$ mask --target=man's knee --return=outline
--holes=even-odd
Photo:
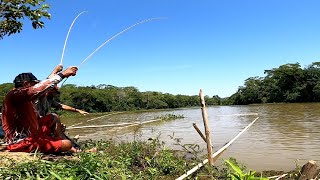
[[[64,151],[69,151],[72,147],[72,142],[69,140],[62,140],[62,144],[61,151],[66,152]]]

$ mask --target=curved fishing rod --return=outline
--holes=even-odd
[[[158,17],[156,18],[150,18],[139,22],[130,26],[116,34],[110,38],[108,39],[102,44],[97,48],[85,59],[78,65],[78,68],[86,61],[95,53],[101,48],[113,39],[129,30],[134,27],[140,24],[150,21],[154,20],[165,19],[164,17]],[[68,78],[67,78],[62,82],[61,87],[65,83]]]
[[[163,17],[160,17],[156,18],[152,18],[141,21],[121,31],[110,38],[97,48],[85,59],[78,65],[78,68],[86,61],[96,52],[105,45],[113,39],[127,31],[136,26],[143,23],[154,20],[163,19],[164,19]]]
[[[64,45],[62,52],[62,55],[60,61],[60,65],[62,65],[63,61],[64,54],[66,45],[68,40],[69,34],[75,22],[80,15],[86,12],[89,12],[87,11],[83,11],[77,15],[74,19],[71,25],[70,26],[65,40]]]

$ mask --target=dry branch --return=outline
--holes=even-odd
[[[193,126],[198,133],[205,142],[207,142],[206,139],[206,138],[198,127],[194,122],[193,125]]]
[[[213,165],[212,154],[212,145],[211,140],[210,129],[208,123],[208,117],[206,109],[205,101],[203,93],[201,89],[199,94],[201,102],[201,106],[202,114],[205,130],[206,142],[207,146],[208,156],[209,164],[212,165]]]

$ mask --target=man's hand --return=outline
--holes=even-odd
[[[63,65],[60,64],[56,66],[52,73],[56,74],[61,71],[63,70]]]
[[[58,64],[48,77],[49,78],[51,78],[55,75],[61,71],[62,71],[63,67],[60,63],[59,66]]]
[[[78,69],[76,66],[71,66],[69,67],[62,72],[62,73],[65,77],[74,76],[75,76]]]
[[[80,114],[85,115],[90,114],[88,112],[81,110],[77,109],[77,110]]]

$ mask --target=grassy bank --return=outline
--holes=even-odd
[[[171,139],[175,141],[175,145],[180,146],[179,150],[174,150],[167,147],[165,143],[156,138],[150,138],[149,140],[143,141],[136,137],[132,142],[100,141],[86,141],[80,142],[83,152],[75,154],[70,154],[48,155],[37,153],[30,154],[26,153],[16,153],[0,152],[0,179],[57,179],[61,180],[68,179],[70,180],[87,179],[159,179],[163,180],[170,179],[176,179],[194,167],[207,158],[203,150],[196,144],[181,144],[180,138],[175,138],[173,133]],[[223,164],[218,166],[212,167],[207,164],[186,179],[258,179],[263,180],[273,176],[275,180],[279,175],[288,174],[282,179],[296,179],[299,175],[299,168],[295,171],[288,172],[276,171],[255,172],[247,169],[244,165],[240,164],[234,159],[230,158]],[[169,121],[180,118],[185,118],[181,115],[165,114],[155,118],[164,121]],[[97,152],[85,152],[93,147],[97,149]]]
[[[81,142],[81,147],[85,150],[95,147],[99,150],[93,153],[82,152],[74,155],[52,155],[34,154],[35,159],[11,160],[9,157],[1,156],[0,179],[83,179],[159,179],[163,180],[168,179],[175,179],[198,164],[203,157],[192,156],[192,158],[186,158],[186,154],[190,154],[190,152],[184,151],[175,151],[167,148],[164,143],[156,139],[145,141],[140,141],[116,143],[112,141],[91,141]],[[270,174],[256,173],[246,170],[245,167],[239,164],[233,159],[229,159],[227,164],[216,167],[210,167],[208,164],[189,177],[189,179],[233,179],[239,177],[242,179],[252,177],[263,177],[276,175],[280,172],[267,172]],[[294,174],[290,177],[294,180]]]

